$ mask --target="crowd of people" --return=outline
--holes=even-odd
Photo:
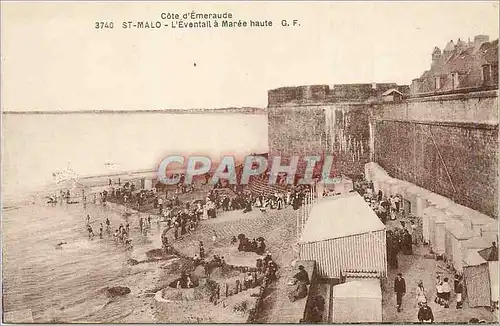
[[[436,290],[434,300],[435,303],[445,308],[449,308],[451,300],[452,291],[454,291],[456,295],[456,309],[460,309],[462,308],[463,278],[459,275],[455,274],[453,285],[450,282],[448,277],[443,277],[440,275],[436,275]],[[431,308],[428,304],[427,294],[422,280],[418,280],[415,290],[415,295],[416,305],[418,309],[417,318],[419,322],[434,322],[434,316]],[[406,282],[401,273],[399,272],[394,281],[394,291],[396,295],[397,309],[399,313],[402,309],[402,304],[403,298],[406,293]]]
[[[250,242],[250,239],[248,238],[243,234],[239,234],[238,237],[238,251],[250,252],[254,252],[260,255],[262,255],[266,252],[266,248],[265,239],[262,237],[258,237],[257,239],[253,238]],[[233,244],[237,242],[236,237],[233,237],[232,241],[230,242]]]

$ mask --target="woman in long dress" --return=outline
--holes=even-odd
[[[425,290],[423,286],[423,282],[420,280],[419,282],[418,280],[416,291],[416,298],[417,304],[420,308],[420,306],[423,302],[427,302],[427,300],[425,294]]]

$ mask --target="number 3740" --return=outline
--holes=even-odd
[[[110,21],[97,21],[99,22],[95,22],[95,29],[113,29],[114,27],[114,22]]]

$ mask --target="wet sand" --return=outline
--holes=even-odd
[[[144,300],[146,291],[150,288],[161,271],[157,263],[148,263],[131,266],[126,262],[131,258],[142,260],[147,250],[152,249],[157,245],[151,240],[157,231],[154,223],[152,227],[152,231],[147,238],[140,236],[137,213],[128,217],[133,243],[133,250],[126,250],[123,245],[117,244],[104,232],[103,239],[99,239],[99,222],[104,224],[106,216],[110,218],[113,231],[121,223],[126,224],[121,207],[114,209],[109,203],[106,207],[89,204],[84,208],[82,204],[69,205],[65,204],[53,206],[32,204],[20,208],[3,211],[3,260],[4,312],[28,309],[32,309],[34,322],[132,322],[154,322],[151,312],[144,309],[152,299]],[[131,293],[122,297],[110,298],[105,291],[107,286],[123,286],[131,288]],[[91,223],[97,238],[90,241],[86,229],[86,214],[92,215]],[[60,242],[67,242],[60,246],[55,246]]]

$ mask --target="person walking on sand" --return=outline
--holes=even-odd
[[[205,251],[204,246],[202,241],[200,241],[199,244],[199,256],[202,261],[205,257]]]
[[[423,304],[421,303],[427,302],[426,296],[425,295],[425,291],[422,280],[419,280],[417,284],[416,293],[416,298],[417,304],[419,307]]]
[[[443,292],[442,297],[444,302],[444,306],[445,308],[449,308],[449,303],[451,295],[451,288],[449,283],[448,282],[448,277],[445,277],[442,284],[442,290]]]
[[[213,242],[216,242],[217,240],[217,234],[215,230],[213,230],[213,233],[212,238]]]
[[[90,224],[89,223],[87,229],[89,236],[89,240],[93,240],[94,236],[95,236],[92,228]]]
[[[462,309],[462,297],[463,287],[463,283],[462,279],[460,275],[456,274],[455,276],[454,283],[454,290],[456,294],[456,309]]]
[[[106,223],[105,221],[106,225],[106,229],[109,235],[111,231],[110,222],[109,218],[106,218]]]
[[[394,291],[396,294],[397,307],[397,311],[400,312],[401,311],[402,303],[402,299],[404,295],[406,292],[406,284],[404,278],[403,278],[401,273],[398,273],[398,274],[394,282]]]
[[[441,279],[439,275],[436,278],[436,294],[435,303],[440,304],[438,305],[443,305],[443,288]]]

